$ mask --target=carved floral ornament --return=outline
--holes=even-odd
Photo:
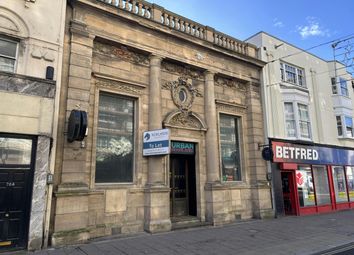
[[[215,76],[214,81],[216,86],[220,86],[232,88],[238,89],[244,91],[246,91],[246,84],[248,83],[244,82],[234,79],[230,79],[218,76]]]

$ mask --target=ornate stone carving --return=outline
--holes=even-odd
[[[178,75],[192,79],[196,79],[203,80],[204,78],[202,71],[195,69],[189,66],[183,66],[179,65],[169,62],[163,61],[161,66],[162,70],[178,74]]]
[[[238,80],[234,79],[229,79],[224,77],[216,76],[215,75],[214,81],[216,86],[222,86],[226,87],[233,88],[243,91],[246,91],[247,87],[246,82],[242,82]]]
[[[149,65],[149,60],[148,56],[142,54],[137,52],[133,51],[125,46],[122,45],[118,46],[114,46],[106,44],[104,44],[100,42],[95,42],[94,45],[94,52],[97,53],[112,57],[113,58],[120,58],[125,60],[136,64]]]
[[[206,125],[199,115],[195,113],[191,112],[183,112],[178,110],[170,113],[167,116],[163,122],[165,127],[171,127],[188,129],[195,130],[201,130],[206,131],[207,129]]]
[[[220,100],[216,100],[216,107],[218,111],[228,112],[237,114],[238,113],[246,113],[247,107],[244,105],[239,104],[235,103],[225,102]]]
[[[163,89],[167,89],[171,91],[171,96],[174,103],[182,112],[186,112],[190,111],[191,108],[194,100],[196,96],[202,96],[200,92],[189,83],[187,78],[185,77],[180,77],[179,76],[178,81],[168,82],[163,85],[162,86]]]
[[[122,84],[122,83],[111,81],[106,81],[100,80],[96,82],[96,85],[107,88],[111,88],[117,90],[130,94],[134,95],[138,95],[142,94],[142,89],[144,88],[139,87],[135,87],[127,85]]]

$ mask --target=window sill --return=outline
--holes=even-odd
[[[340,140],[344,140],[353,141],[354,139],[354,137],[345,137],[339,136],[338,139]]]
[[[131,182],[133,183],[95,183],[95,184],[94,188],[98,190],[102,190],[119,189],[125,189],[132,188],[136,187],[135,183]]]
[[[345,98],[349,100],[351,99],[348,94],[348,97],[347,95],[337,94],[332,94],[333,97],[341,97]]]
[[[296,141],[302,141],[309,142],[313,142],[313,140],[311,139],[302,138],[294,137],[286,137],[287,140]]]
[[[287,88],[290,88],[295,89],[293,88],[309,93],[309,89],[307,87],[303,87],[296,84],[290,83],[285,81],[281,81],[280,86],[283,86]]]

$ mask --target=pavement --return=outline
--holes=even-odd
[[[10,254],[53,255],[122,255],[153,254],[160,255],[165,254],[172,255],[176,254],[191,255],[201,254],[206,255],[213,254],[272,255],[288,255],[295,254],[299,255],[340,254],[354,254],[354,240],[354,210],[348,210],[333,213],[307,216],[290,216],[265,220],[254,220],[215,227],[211,226],[180,230],[157,234],[142,233],[128,237],[109,237],[105,239],[93,240],[86,244],[62,247],[56,249],[52,248],[35,252],[27,252],[7,253]]]

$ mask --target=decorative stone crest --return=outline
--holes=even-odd
[[[188,84],[188,79],[185,77],[180,77],[179,76],[178,81],[169,82],[165,83],[162,87],[164,89],[169,89],[171,92],[171,96],[174,103],[182,112],[189,112],[192,106],[194,100],[196,96],[201,96],[201,93],[189,83]]]

